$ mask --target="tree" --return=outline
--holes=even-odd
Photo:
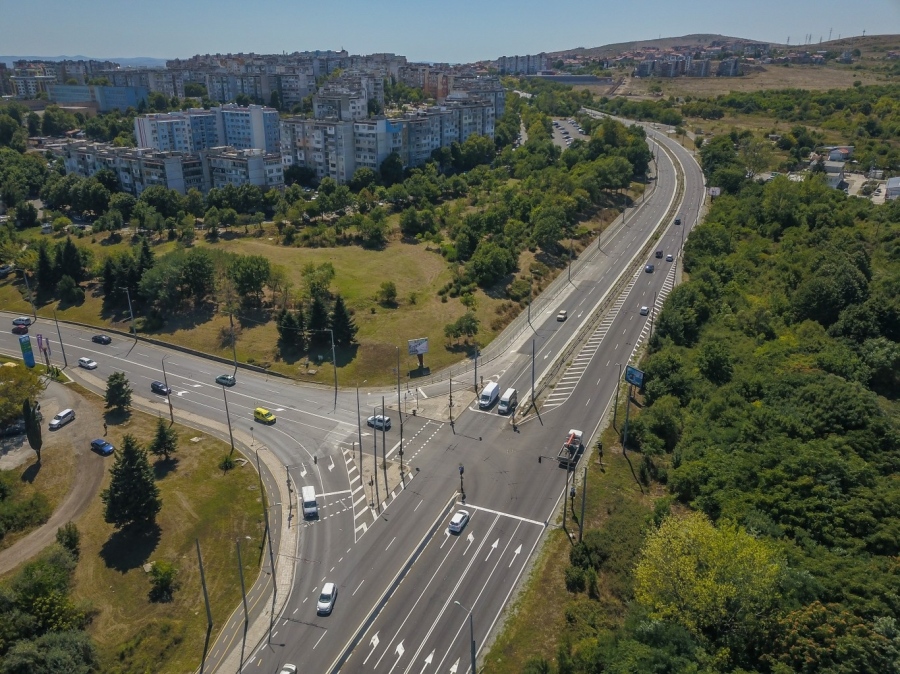
[[[534,220],[532,234],[535,243],[547,252],[554,252],[562,235],[565,224],[563,215],[556,208],[543,209],[543,207]]]
[[[397,152],[392,152],[382,163],[380,167],[381,183],[388,187],[403,181],[403,163],[401,157]]]
[[[358,330],[349,312],[341,295],[336,295],[333,308],[330,319],[330,326],[333,332],[334,341],[336,345],[347,346],[355,342],[355,337]]]
[[[73,629],[65,631],[50,631],[32,640],[22,638],[17,641],[4,656],[0,670],[4,674],[56,674],[63,671],[69,674],[89,674],[100,670],[100,658],[91,637],[85,632]]]
[[[132,390],[124,372],[114,372],[108,376],[105,397],[106,409],[114,408],[117,412],[121,413],[131,406],[132,396]]]
[[[0,379],[0,419],[3,423],[18,417],[23,411],[23,400],[36,400],[45,389],[47,384],[36,368],[28,368],[20,363],[15,367],[3,367]]]
[[[37,415],[37,407],[32,405],[29,399],[25,398],[22,405],[22,413],[25,424],[26,436],[30,446],[36,452],[37,458],[37,463],[41,464],[42,433],[40,421]]]
[[[158,457],[162,456],[167,462],[171,455],[177,452],[177,448],[178,440],[176,431],[160,417],[158,420],[156,431],[149,448],[153,455]]]
[[[61,546],[65,548],[77,559],[80,553],[80,533],[76,525],[72,522],[68,522],[58,529],[56,535],[56,540]]]
[[[700,373],[715,385],[722,385],[730,381],[733,373],[733,367],[728,347],[723,342],[706,342],[701,346],[698,356],[698,366]]]
[[[235,285],[236,292],[245,297],[252,294],[255,298],[256,302],[259,303],[261,294],[270,274],[270,263],[266,257],[259,255],[240,255],[234,258],[227,271],[227,275]]]
[[[15,212],[19,227],[26,229],[37,225],[38,221],[38,212],[36,207],[31,202],[27,201],[16,205]]]
[[[397,294],[396,284],[392,281],[384,281],[381,285],[377,295],[378,301],[384,305],[391,306],[396,306]]]
[[[327,309],[324,302],[320,296],[317,295],[313,297],[310,307],[308,322],[308,328],[310,332],[312,340],[317,341],[321,340],[322,336],[322,331],[328,327],[329,318]]]
[[[359,167],[354,173],[348,184],[348,186],[352,192],[358,193],[362,190],[371,186],[376,182],[378,176],[371,168],[365,167]]]
[[[162,560],[153,563],[150,573],[151,589],[148,596],[152,602],[168,602],[172,600],[174,593],[181,586],[177,579],[178,570],[172,563]]]
[[[508,248],[500,246],[492,241],[482,240],[478,245],[469,262],[469,266],[476,282],[483,287],[490,287],[513,270],[515,266],[515,259]]]
[[[101,492],[101,498],[105,506],[104,520],[119,529],[133,525],[143,527],[153,525],[162,505],[155,479],[145,451],[131,434],[127,434],[123,440],[122,445],[110,470],[111,478],[109,487]]]
[[[681,624],[699,639],[711,639],[715,644],[732,634],[754,629],[760,619],[769,614],[776,608],[780,597],[779,586],[783,568],[774,548],[730,522],[722,522],[718,528],[702,513],[693,513],[685,517],[671,516],[664,520],[659,529],[650,533],[646,540],[635,573],[635,599],[648,610],[651,618]]]

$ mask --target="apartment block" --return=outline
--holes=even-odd
[[[48,87],[48,96],[50,101],[64,106],[81,105],[89,105],[94,107],[100,112],[107,112],[113,110],[123,112],[129,108],[137,108],[140,103],[148,100],[149,91],[144,87],[127,87],[51,84]]]
[[[136,117],[134,123],[136,142],[140,147],[149,147],[162,151],[196,152],[217,146],[230,146],[239,149],[261,149],[268,153],[278,152],[280,148],[280,134],[278,113],[274,109],[256,105],[244,107],[229,104],[207,110],[197,109],[160,114],[149,114]]]
[[[351,178],[356,168],[355,157],[354,125],[352,121],[308,119],[297,117],[293,117],[281,121],[281,143],[282,159],[285,166],[296,165],[312,169],[319,180],[329,177],[340,183],[344,183]]]
[[[353,91],[346,89],[331,88],[327,91],[322,90],[313,97],[313,111],[316,119],[332,119],[340,121],[356,121],[364,119],[368,116],[368,98],[362,90]]]
[[[228,185],[252,184],[265,190],[284,187],[283,165],[280,153],[271,153],[258,149],[238,149],[226,146],[208,149],[200,154],[206,183],[211,188],[222,188]]]
[[[536,55],[501,57],[497,60],[495,66],[501,75],[534,75],[541,71],[548,69],[549,60],[545,53],[541,53]]]
[[[383,162],[393,152],[397,152],[402,158],[404,145],[404,126],[401,121],[389,119],[383,118],[362,120],[354,123],[353,128],[355,170],[364,167],[377,171]]]
[[[16,98],[27,99],[34,99],[49,91],[49,86],[56,83],[56,75],[50,75],[30,73],[12,75],[9,79],[14,89]]]

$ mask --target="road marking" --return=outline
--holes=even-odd
[[[313,647],[313,649],[315,649],[327,633],[328,630],[326,629],[317,641]]]
[[[428,399],[428,397],[424,392],[420,386],[418,389],[419,394],[423,397],[423,398]]]
[[[391,546],[396,539],[396,536],[395,536],[388,545],[385,550],[387,551]]]
[[[545,527],[545,523],[540,521],[533,520],[519,516],[471,504],[467,504],[468,507],[485,512],[497,515],[497,516],[506,517],[536,525],[540,527]]]
[[[364,582],[364,578],[358,586],[354,591],[351,596],[355,596],[356,593],[361,587]],[[373,636],[373,639],[375,643],[373,645],[377,646],[377,632],[374,638]]]
[[[496,550],[499,544],[499,538],[495,540],[495,542],[491,545],[491,549],[489,550],[487,555],[484,561],[487,562],[493,551]]]
[[[414,512],[421,506],[424,501],[424,499],[422,499],[416,506],[414,509]]]
[[[591,399],[589,397],[588,401],[587,401],[585,406],[587,407],[590,403]]]

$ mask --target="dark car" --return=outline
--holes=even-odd
[[[12,334],[23,335],[28,334],[29,330],[27,325],[15,325],[12,329]]]
[[[103,334],[100,334],[92,336],[92,342],[100,344],[106,345],[110,344],[112,340],[109,336]]]
[[[229,374],[223,374],[216,377],[215,382],[223,386],[226,386],[230,387],[236,385],[236,380],[234,376]]]
[[[171,394],[171,388],[165,385],[165,383],[158,381],[153,381],[151,384],[151,390],[155,393],[163,395],[167,395]]]
[[[647,264],[645,268],[645,272],[648,273],[653,273],[655,269],[655,268],[653,264]]]
[[[116,450],[113,445],[102,438],[98,438],[91,441],[90,445],[92,450],[95,451],[104,456],[108,456]]]
[[[5,264],[0,266],[0,279],[4,279],[11,273],[14,271],[14,267],[11,265]]]
[[[674,222],[675,226],[679,226],[683,223],[681,223],[681,218],[676,218]]]

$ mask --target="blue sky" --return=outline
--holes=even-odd
[[[0,53],[49,56],[78,54],[96,57],[185,57],[198,53],[254,51],[260,53],[345,48],[352,53],[395,52],[413,60],[463,62],[513,55],[697,33],[715,33],[764,41],[800,43],[811,33],[814,39],[852,35],[900,33],[900,0],[741,0],[640,0],[636,2],[600,0],[452,0],[444,3],[436,0],[260,0],[34,0],[28,1],[0,0]]]

